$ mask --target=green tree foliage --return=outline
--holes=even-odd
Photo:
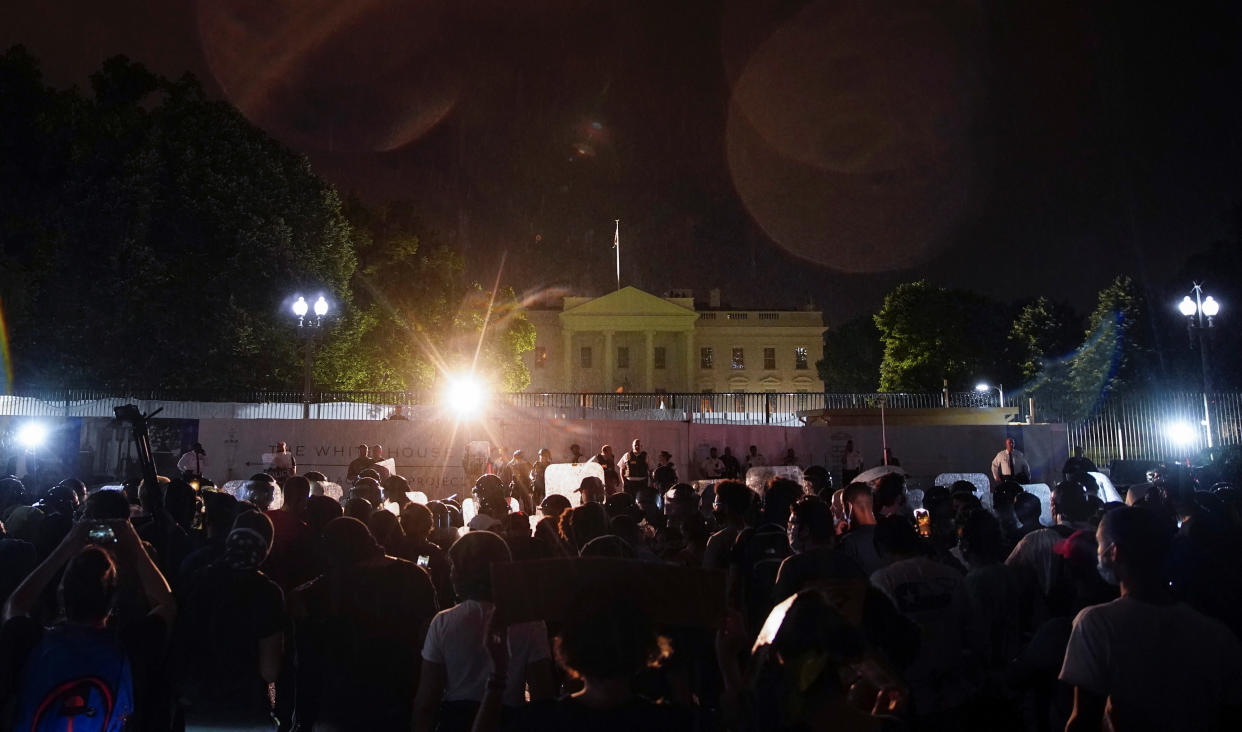
[[[880,370],[880,391],[936,392],[940,390],[946,378],[952,390],[967,390],[980,378],[1003,382],[1016,377],[1009,351],[1008,332],[1012,322],[1010,308],[971,292],[933,287],[923,280],[900,285],[890,292],[874,318],[884,350]]]
[[[461,263],[442,247],[423,247],[409,208],[367,214],[354,205],[348,218],[336,191],[314,174],[306,158],[279,145],[226,103],[210,100],[192,77],[169,81],[122,57],[108,60],[91,78],[90,93],[51,90],[42,81],[36,60],[19,47],[0,55],[0,263],[0,305],[9,328],[17,386],[50,386],[301,390],[302,352],[289,308],[295,293],[329,298],[334,308],[320,337],[314,379],[320,388],[425,388],[433,382],[437,361],[463,333],[479,333],[478,288],[465,281]],[[522,387],[529,381],[520,362],[521,349],[533,347],[533,330],[513,313],[512,292],[498,298],[508,315],[495,320],[482,349],[501,386]]]
[[[862,315],[845,322],[839,327],[828,331],[825,337],[824,358],[815,364],[828,392],[875,392],[880,380],[880,369],[884,351],[873,315]]]
[[[1032,379],[1042,372],[1048,363],[1064,357],[1078,345],[1082,330],[1082,319],[1069,304],[1052,301],[1045,297],[1040,296],[1024,304],[1018,312],[1009,335],[1014,356],[1018,359],[1017,365],[1023,379]]]
[[[1129,276],[1120,275],[1098,294],[1097,305],[1087,320],[1087,330],[1079,346],[1065,358],[1042,358],[1039,368],[1026,383],[1023,393],[1042,405],[1042,413],[1049,418],[1071,421],[1087,418],[1106,397],[1138,390],[1156,384],[1159,371],[1150,342],[1149,311],[1141,291]],[[1032,317],[1019,320],[1027,332],[1039,331],[1035,326],[1025,327],[1038,319],[1039,304],[1033,302],[1022,313]],[[1045,355],[1056,352],[1050,348],[1044,350]],[[1015,325],[1015,333],[1024,330]]]
[[[443,245],[433,243],[436,233],[425,230],[411,202],[396,202],[370,209],[353,199],[345,207],[354,226],[359,265],[353,276],[354,300],[366,319],[355,346],[369,372],[357,374],[365,384],[376,384],[388,389],[426,390],[433,387],[440,373],[453,373],[473,367],[499,389],[517,391],[528,386],[530,375],[520,355],[534,348],[534,328],[519,311],[513,290],[501,287],[493,301],[489,291],[467,280],[463,259]]]
[[[1085,404],[1115,393],[1123,393],[1154,382],[1157,372],[1150,340],[1147,304],[1140,290],[1128,275],[1120,275],[1099,293],[1096,308],[1089,317],[1086,339],[1069,365],[1070,388],[1081,403]]]

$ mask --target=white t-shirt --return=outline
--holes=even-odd
[[[968,676],[963,672],[965,660],[965,634],[968,630],[969,606],[963,575],[952,568],[924,557],[916,557],[895,562],[873,572],[870,576],[871,584],[884,593],[902,614],[919,625],[922,636],[918,655],[906,670],[905,677],[916,707],[928,713],[950,709],[966,701],[975,690]]]
[[[487,682],[493,671],[493,664],[485,644],[485,636],[494,607],[491,603],[467,600],[437,614],[430,623],[422,655],[424,660],[446,666],[446,683],[443,695],[445,701],[481,701],[485,695]],[[546,626],[542,621],[513,624],[508,630],[509,668],[502,703],[507,706],[518,706],[525,701],[525,670],[528,665],[550,657]]]
[[[207,472],[207,460],[205,454],[196,456],[195,451],[191,450],[182,455],[177,464],[178,470],[182,472],[191,472],[200,475]]]
[[[1012,568],[1026,572],[1038,579],[1041,591],[1045,596],[1050,592],[1052,581],[1052,570],[1055,545],[1065,537],[1054,529],[1044,528],[1029,533],[1021,539],[1011,552],[1005,563]]]
[[[701,475],[706,479],[719,478],[723,470],[723,462],[718,458],[714,458],[709,456],[702,461],[699,467]]]
[[[860,470],[863,464],[863,457],[860,451],[856,450],[843,453],[843,466],[845,470],[855,471]]]
[[[1083,609],[1075,619],[1059,680],[1108,697],[1104,729],[1194,730],[1207,731],[1219,729],[1219,714],[1223,706],[1242,703],[1242,645],[1225,625],[1198,612],[1183,603],[1156,605],[1126,597]]]

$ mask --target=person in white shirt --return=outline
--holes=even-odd
[[[1075,619],[1059,678],[1074,689],[1074,708],[1065,730],[1183,730],[1210,731],[1242,728],[1242,645],[1226,625],[1172,599],[1166,568],[1173,532],[1173,524],[1143,507],[1124,507],[1106,513],[1097,530],[1097,553],[1100,575],[1108,582],[1120,585],[1120,599],[1083,609]]]
[[[206,454],[201,443],[193,443],[192,449],[181,456],[177,463],[177,468],[180,473],[184,474],[188,473],[201,478],[207,469],[207,465]]]
[[[702,461],[699,467],[702,479],[715,479],[720,477],[724,468],[723,463],[718,456],[718,451],[716,447],[710,448],[709,456]]]
[[[413,732],[431,732],[438,716],[440,728],[468,729],[476,708],[486,693],[494,665],[485,641],[495,607],[492,601],[491,568],[493,564],[512,561],[510,551],[501,536],[487,531],[472,531],[455,542],[449,551],[452,584],[460,603],[435,615],[429,625],[422,653],[423,662],[415,704]],[[537,702],[552,699],[556,691],[545,622],[535,621],[508,626],[507,639],[509,661],[501,699],[505,706],[518,707],[525,701]]]
[[[296,475],[296,461],[293,455],[288,450],[287,444],[283,441],[279,441],[276,445],[276,451],[273,453],[271,463],[267,472],[280,482],[292,475]]]
[[[862,470],[864,466],[863,457],[861,451],[856,449],[852,440],[847,440],[844,453],[842,455],[842,485],[847,487]]]
[[[1005,449],[997,453],[991,464],[991,470],[994,481],[998,483],[1004,480],[1014,480],[1022,484],[1027,484],[1031,483],[1030,472],[1030,465],[1022,452],[1015,447],[1015,439],[1006,437]]]
[[[757,447],[758,446],[752,445],[749,448],[749,452],[746,458],[746,468],[759,467],[767,466],[768,462],[763,454],[758,452]]]

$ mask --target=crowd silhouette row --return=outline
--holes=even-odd
[[[323,475],[255,475],[233,496],[189,475],[92,490],[72,477],[50,486],[0,478],[0,600],[0,692],[4,730],[476,730],[955,730],[1242,729],[1242,499],[1230,485],[1202,491],[1176,476],[1130,487],[1125,503],[1103,504],[1089,475],[1076,473],[1051,490],[1051,527],[1040,524],[1041,499],[1004,479],[983,496],[969,483],[927,489],[915,507],[900,473],[833,491],[823,470],[807,470],[807,483],[775,477],[758,492],[730,479],[698,489],[644,461],[637,470],[629,458],[621,480],[585,479],[574,497],[545,493],[540,480],[515,483],[488,472],[474,483],[472,521],[455,498],[413,503],[407,479],[363,467],[340,499],[325,495]],[[510,621],[495,579],[522,567],[564,594],[566,613]],[[695,597],[675,587],[655,598],[632,580],[657,565],[678,568],[688,587],[719,586],[719,597]],[[681,605],[709,608],[695,622],[666,623]],[[592,582],[573,585],[574,567],[600,567]]]

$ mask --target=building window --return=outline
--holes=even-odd
[[[716,319],[716,313],[712,312],[705,312],[699,314],[699,319],[704,320],[712,320]]]
[[[758,313],[758,320],[778,320],[780,317],[780,313]]]
[[[808,369],[808,351],[806,347],[795,347],[795,369],[800,370],[804,370]]]
[[[712,369],[714,365],[714,353],[712,347],[702,347],[700,350],[700,365],[701,369]]]
[[[592,368],[592,350],[590,346],[580,348],[580,366],[583,368]]]
[[[548,356],[546,347],[538,346],[535,350],[535,355],[534,364],[536,368],[542,368],[546,366]]]
[[[629,347],[617,347],[617,369],[629,369]]]
[[[744,320],[748,319],[748,313],[732,312],[734,313],[728,313],[726,317],[729,320]]]
[[[770,371],[776,369],[776,348],[764,348],[763,357],[763,368]]]
[[[741,370],[745,368],[744,357],[744,349],[739,347],[732,348],[731,363],[731,368],[735,370]]]
[[[655,370],[664,370],[666,367],[666,348],[662,346],[655,346],[653,352],[653,365]]]

